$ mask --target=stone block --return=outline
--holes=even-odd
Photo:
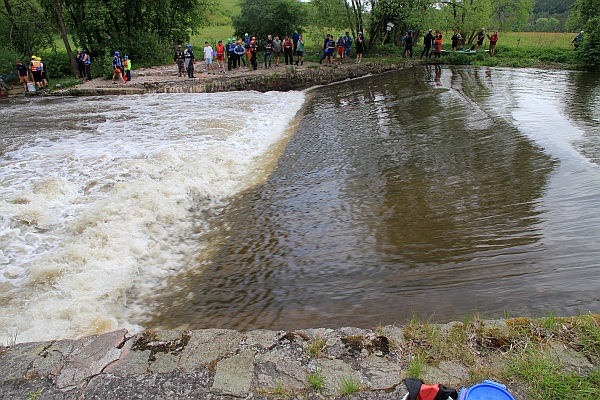
[[[217,394],[231,395],[237,397],[244,397],[250,392],[254,374],[254,358],[255,352],[250,350],[245,350],[229,358],[222,359],[218,362],[215,376],[211,391]]]

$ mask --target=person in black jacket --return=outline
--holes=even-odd
[[[434,38],[433,34],[432,33],[432,29],[429,29],[427,34],[425,35],[424,40],[424,48],[421,54],[420,58],[421,60],[425,54],[426,59],[431,57],[431,50]]]

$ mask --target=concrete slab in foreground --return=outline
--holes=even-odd
[[[134,335],[122,330],[80,339],[18,344],[11,347],[0,347],[0,399],[234,399],[293,398],[304,399],[341,398],[348,389],[343,382],[355,384],[358,390],[344,397],[360,399],[400,399],[407,393],[403,381],[411,369],[418,346],[428,345],[410,339],[411,335],[400,328],[388,326],[375,331],[354,328],[301,330],[292,332],[259,330],[243,333],[231,330],[213,329],[190,331],[149,331]],[[457,361],[448,360],[426,367],[420,377],[429,383],[440,383],[457,388],[472,384],[473,366]],[[571,350],[567,363],[581,371],[595,368],[580,354]],[[511,383],[503,382],[518,400],[524,398]],[[494,365],[488,357],[485,361],[487,370],[503,367],[501,363]],[[497,333],[503,326],[493,322],[491,326]]]

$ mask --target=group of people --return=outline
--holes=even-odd
[[[121,56],[119,51],[115,51],[112,61],[113,72],[112,81],[113,84],[116,84],[120,82],[126,83],[131,80],[131,75],[132,63],[127,54],[122,57]]]
[[[323,44],[323,53],[319,59],[319,63],[322,64],[325,59],[327,65],[332,66],[335,58],[339,64],[350,61],[351,55],[352,44],[355,43],[356,63],[360,63],[362,60],[362,56],[365,49],[365,41],[362,32],[358,32],[357,36],[355,41],[350,35],[349,32],[345,32],[345,36],[340,34],[337,40],[334,40],[333,35],[329,34],[325,37]]]
[[[443,38],[443,34],[438,30],[433,34],[433,29],[429,29],[423,40],[423,50],[419,58],[431,58],[432,53],[435,59],[441,57]],[[499,38],[497,30],[491,36],[485,34],[485,28],[482,28],[475,36],[475,43],[469,50],[481,51],[486,35],[489,41],[489,52],[490,56],[495,56],[495,48]],[[404,58],[413,56],[413,47],[415,42],[415,38],[412,30],[408,30],[402,38],[402,42],[404,46],[402,57]],[[451,40],[452,51],[455,52],[462,38],[457,28],[454,28]]]
[[[305,60],[305,41],[302,34],[295,33],[291,36],[287,35],[283,37],[268,35],[261,45],[257,38],[246,33],[242,38],[228,38],[226,44],[219,40],[214,49],[209,43],[205,42],[203,60],[208,74],[223,73],[234,70],[238,68],[244,68],[252,70],[258,70],[258,51],[263,50],[263,61],[265,69],[279,66],[280,64],[302,66]],[[338,63],[346,62],[350,59],[352,44],[356,46],[357,63],[362,62],[362,55],[365,49],[365,40],[363,35],[360,31],[355,41],[347,31],[335,41],[332,35],[328,34],[323,43],[323,53],[319,61],[321,65],[325,59],[327,65],[332,65],[335,57]],[[197,60],[190,44],[186,44],[185,50],[182,45],[178,45],[174,53],[173,62],[177,65],[179,76],[186,76],[194,79],[194,66]]]
[[[28,90],[27,83],[33,82],[38,91],[48,88],[47,70],[45,61],[40,57],[33,55],[28,65],[23,64],[20,60],[17,60],[16,65],[17,73],[20,83],[22,83],[25,90]]]
[[[92,79],[91,70],[91,57],[87,51],[88,50],[78,50],[75,58],[79,73],[80,79],[88,80],[88,81]]]

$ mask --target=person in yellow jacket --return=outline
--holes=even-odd
[[[42,65],[40,61],[39,62],[37,58],[35,55],[31,57],[31,60],[29,65],[29,69],[32,76],[32,79],[35,83],[38,89],[42,89]]]
[[[123,65],[125,76],[124,74],[126,82],[131,81],[131,75],[132,63],[130,59],[129,60],[128,55],[126,55],[124,56]]]

